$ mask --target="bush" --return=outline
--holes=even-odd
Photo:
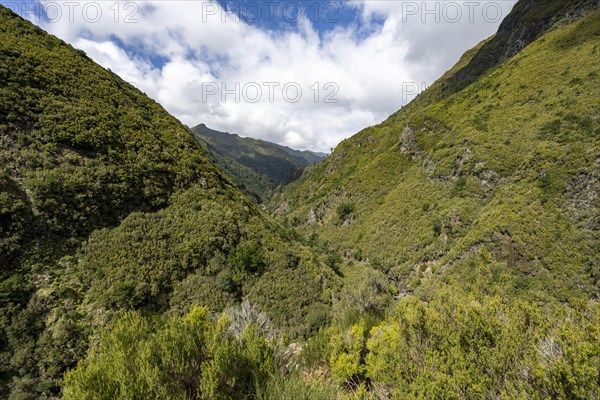
[[[261,246],[257,241],[247,241],[239,244],[236,251],[233,255],[231,261],[232,266],[239,270],[251,273],[260,273],[265,269],[265,264]]]
[[[274,374],[267,382],[266,387],[257,387],[256,400],[280,400],[284,399],[303,400],[335,400],[339,398],[337,388],[331,384],[327,385],[319,382],[305,382],[301,376],[295,372],[289,375],[279,374]]]
[[[559,304],[549,306],[544,311],[534,304],[521,301],[502,302],[499,298],[487,296],[471,296],[458,293],[450,293],[442,289],[427,303],[408,298],[400,302],[392,315],[381,325],[371,330],[371,336],[367,343],[366,374],[372,381],[390,388],[393,398],[418,398],[420,393],[426,393],[435,398],[534,398],[541,392],[552,398],[587,399],[596,397],[598,386],[597,377],[600,372],[600,347],[597,342],[600,310],[597,303],[591,302],[580,308],[571,309]]]
[[[326,257],[325,264],[330,268],[337,274],[340,274],[340,268],[343,261],[342,256],[338,253],[332,253],[334,254],[330,254]]]
[[[559,119],[554,119],[556,120],[549,121],[543,124],[540,128],[540,134],[544,137],[550,137],[555,136],[559,134],[562,126],[562,121]]]
[[[355,208],[353,203],[349,202],[344,202],[339,205],[338,206],[336,210],[338,217],[340,221],[344,221],[353,213]]]
[[[66,374],[63,394],[65,399],[97,398],[102,399],[126,398],[133,399],[187,399],[191,398],[232,399],[252,399],[260,386],[264,386],[275,370],[273,353],[267,341],[250,325],[237,337],[231,334],[229,320],[224,317],[212,321],[205,308],[195,308],[184,317],[173,317],[163,325],[153,324],[136,312],[128,312],[121,317],[103,334],[98,346],[91,349],[86,359],[81,361],[76,368]]]

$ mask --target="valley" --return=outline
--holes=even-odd
[[[214,130],[202,124],[190,129],[144,93],[78,50],[0,5],[0,399],[34,399],[598,399],[600,366],[600,49],[600,11],[596,1],[519,0],[495,35],[472,48],[428,89],[381,123],[364,129],[339,143],[329,156]]]

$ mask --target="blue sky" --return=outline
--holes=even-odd
[[[294,30],[301,17],[307,17],[313,25],[316,30],[322,33],[340,26],[344,27],[356,23],[360,23],[360,13],[359,8],[350,6],[345,2],[340,0],[334,1],[321,0],[307,1],[257,1],[247,0],[241,1],[219,0],[220,4],[226,9],[235,13],[247,23],[257,25],[264,29],[279,30]]]
[[[213,128],[272,141],[301,149],[327,151],[345,138],[368,126],[379,123],[412,99],[419,90],[430,84],[454,64],[462,53],[495,32],[502,19],[510,10],[515,1],[474,1],[308,0],[304,1],[262,0],[120,1],[116,0],[23,2],[0,0],[4,4],[58,37],[85,51],[95,61],[116,73],[162,104],[167,110],[189,126],[204,123]]]

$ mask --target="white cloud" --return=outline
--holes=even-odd
[[[70,19],[66,5],[61,6],[62,16],[51,22],[40,22],[43,28],[83,50],[98,63],[112,70],[158,101],[170,112],[190,126],[203,122],[213,128],[269,140],[302,149],[327,150],[364,127],[380,122],[401,107],[404,101],[403,90],[407,82],[430,84],[454,63],[463,52],[494,32],[499,24],[492,12],[497,8],[488,2],[468,6],[457,2],[423,2],[356,0],[345,4],[358,10],[362,21],[319,33],[305,17],[292,29],[271,31],[238,21],[214,3],[203,1],[83,2],[73,8]],[[284,96],[295,97],[296,87],[289,85],[285,94],[282,89],[287,83],[295,83],[302,89],[302,97],[296,102],[285,101]],[[222,102],[222,83],[229,91],[236,88],[239,83],[239,102],[229,93]],[[501,1],[502,14],[506,15],[514,1]],[[267,82],[278,83],[272,100]],[[165,64],[155,67],[149,57],[163,59]],[[215,89],[218,84],[219,94],[203,95],[205,89]],[[323,101],[337,89],[334,104]],[[262,92],[260,99],[255,99],[258,87]],[[456,19],[458,8],[463,15]]]

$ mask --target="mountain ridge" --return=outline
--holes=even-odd
[[[455,73],[450,79],[451,83],[459,88],[472,82],[489,69],[513,57],[530,44],[553,28],[580,18],[589,12],[600,8],[600,3],[596,0],[578,0],[571,2],[565,2],[561,0],[530,0],[518,2],[501,24],[496,34],[488,40],[481,47],[468,64]]]
[[[278,143],[268,141],[263,139],[259,139],[253,138],[249,136],[241,136],[240,134],[227,132],[215,131],[217,132],[224,133],[230,135],[236,136],[240,138],[246,138],[255,140],[276,146],[292,155],[302,154],[306,156],[306,161],[314,163],[317,162],[328,155],[328,153],[318,152],[310,150],[300,150],[292,148],[288,146],[282,145]],[[202,128],[209,128],[205,123],[201,123],[191,129]],[[313,157],[316,155],[318,158]]]
[[[239,188],[259,203],[269,201],[276,189],[289,183],[299,178],[307,167],[322,160],[322,156],[314,152],[294,150],[288,147],[258,139],[217,131],[209,128],[204,123],[190,129],[198,141],[205,142],[207,150],[214,155],[216,161],[224,170],[235,181]]]

